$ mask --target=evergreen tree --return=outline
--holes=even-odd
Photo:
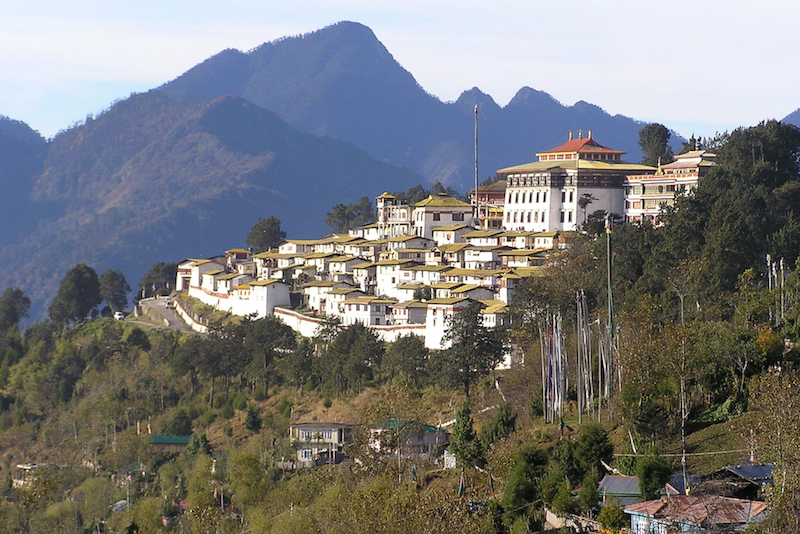
[[[481,447],[474,430],[468,398],[464,398],[456,414],[456,419],[451,437],[450,447],[450,451],[455,455],[458,465],[468,467],[483,462]]]
[[[130,286],[122,273],[119,269],[115,270],[108,269],[100,275],[99,280],[101,297],[106,301],[113,312],[122,311],[127,306],[128,298],[128,294],[131,290]]]
[[[671,135],[669,131],[664,125],[656,123],[651,123],[642,128],[639,133],[639,142],[643,155],[642,164],[652,166],[657,166],[660,160],[661,164],[671,163],[674,159],[672,150],[668,143]]]
[[[78,322],[88,317],[91,311],[102,302],[98,277],[94,269],[85,264],[78,264],[69,271],[62,280],[57,294],[49,309],[50,318],[54,323],[64,326],[73,322]]]
[[[246,237],[246,244],[252,248],[253,253],[260,253],[276,247],[286,238],[286,232],[281,229],[281,221],[273,216],[266,218],[259,218]]]

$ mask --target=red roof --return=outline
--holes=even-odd
[[[607,148],[597,143],[591,138],[586,138],[582,139],[572,139],[557,147],[538,154],[565,153],[596,153],[619,154],[624,154],[625,152]]]
[[[668,499],[653,500],[627,506],[624,510],[628,513],[649,516],[654,518],[693,524],[699,526],[709,522],[716,524],[739,524],[746,523],[765,510],[766,506],[765,502],[737,499],[713,495],[705,495],[697,496],[675,496]]]

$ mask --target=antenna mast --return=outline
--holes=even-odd
[[[474,178],[475,182],[475,187],[474,191],[475,199],[475,216],[480,225],[479,195],[478,197],[478,105],[476,104],[474,108],[475,123],[474,126],[474,164],[475,174]]]

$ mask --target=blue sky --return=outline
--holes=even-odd
[[[455,100],[461,92],[476,86],[504,106],[523,85],[547,92],[566,105],[584,99],[612,113],[665,124],[688,138],[692,133],[705,136],[772,118],[781,118],[800,107],[800,40],[795,37],[800,21],[800,3],[785,1],[724,1],[574,0],[570,2],[410,0],[387,2],[376,0],[283,0],[173,1],[31,0],[27,2],[0,0],[0,114],[24,121],[48,137],[91,113],[97,114],[117,99],[158,86],[225,48],[247,50],[280,37],[313,31],[343,19],[367,24],[402,66],[409,70],[424,89],[445,101]]]

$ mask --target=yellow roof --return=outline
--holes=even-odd
[[[655,172],[657,168],[644,165],[627,163],[623,161],[602,161],[594,160],[572,159],[574,160],[542,161],[538,161],[510,167],[498,170],[497,172],[506,174],[540,172],[555,168],[597,170],[615,171],[638,172],[644,173],[649,172]]]
[[[387,192],[385,192],[382,194],[375,198],[378,199],[382,199],[380,198],[387,199],[395,199],[396,197],[392,195]]]
[[[445,194],[429,195],[427,198],[415,204],[415,207],[442,207],[465,208],[472,208],[472,205]]]
[[[462,229],[468,228],[468,226],[464,224],[460,224],[462,225],[451,225],[441,226],[433,229],[432,232],[451,231],[456,231]]]

